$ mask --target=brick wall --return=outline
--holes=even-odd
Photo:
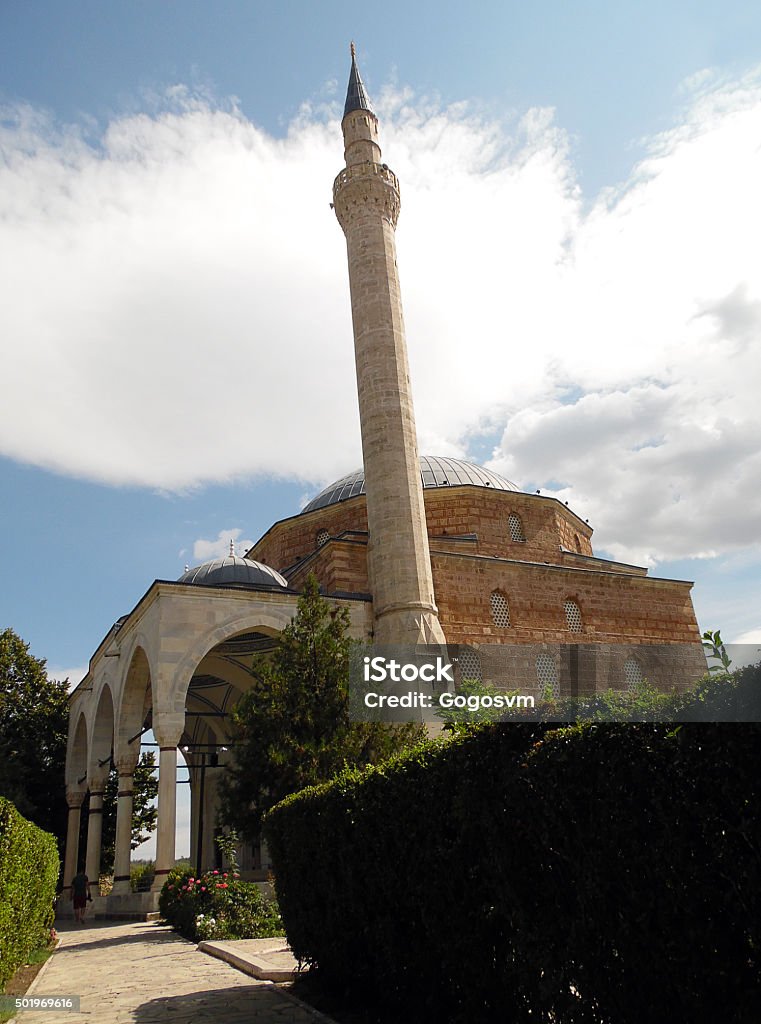
[[[635,644],[665,642],[700,642],[688,583],[648,578],[644,569],[593,558],[590,527],[553,498],[465,486],[424,490],[436,600],[444,632],[451,643],[601,643],[624,640]],[[361,496],[277,523],[254,546],[248,556],[283,570],[305,560],[291,575],[291,583],[298,588],[311,570],[327,592],[368,593],[365,497]],[[490,596],[495,589],[503,590],[509,603],[511,626],[503,629],[493,624]],[[583,632],[569,632],[564,611],[566,598],[576,601],[582,614]],[[512,540],[507,520],[511,512],[520,516],[525,541]],[[332,540],[318,548],[317,533],[326,529]]]

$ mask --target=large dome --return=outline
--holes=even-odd
[[[267,565],[231,554],[225,557],[209,561],[186,571],[180,578],[178,582],[217,587],[231,586],[274,587],[288,588],[288,583],[282,575]]]
[[[519,491],[517,485],[505,478],[491,471],[472,463],[457,459],[431,456],[420,456],[420,470],[423,488],[434,488],[473,485],[507,491]],[[365,493],[364,469],[359,469],[328,486],[305,506],[301,513],[310,512]]]

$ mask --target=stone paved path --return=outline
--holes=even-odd
[[[60,926],[61,943],[29,995],[80,995],[81,1011],[23,1011],[16,1018],[19,1024],[202,1024],[213,1021],[217,1024],[314,1024],[328,1019],[292,1001],[267,982],[258,981],[201,952],[161,924],[136,922],[95,922],[80,926],[62,922]]]

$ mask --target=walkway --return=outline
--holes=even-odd
[[[59,946],[30,991],[29,996],[80,995],[80,1011],[22,1011],[17,1017],[18,1024],[180,1024],[201,1024],[208,1022],[231,1024],[310,1024],[329,1019],[296,1002],[268,982],[255,980],[202,952],[161,924],[137,922],[122,923],[97,921],[78,927],[72,922],[61,922]]]

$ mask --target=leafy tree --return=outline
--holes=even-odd
[[[133,850],[147,840],[156,827],[157,817],[157,810],[154,802],[158,792],[158,780],[155,775],[156,763],[154,751],[147,751],[141,755],[133,775],[133,801],[131,847]],[[108,875],[113,868],[115,849],[116,823],[118,784],[118,773],[112,766],[104,786],[103,808],[101,872]]]
[[[56,836],[62,849],[65,836],[67,812],[64,773],[69,708],[67,681],[50,680],[46,673],[46,661],[30,654],[28,645],[9,627],[0,632],[0,794],[8,798],[25,817]]]
[[[352,642],[348,636],[349,616],[346,608],[335,608],[320,596],[317,579],[310,574],[292,622],[283,632],[271,660],[256,667],[253,686],[242,698],[233,713],[233,762],[222,780],[222,820],[250,840],[258,840],[263,814],[287,795],[309,785],[328,780],[345,766],[357,766],[376,762],[426,737],[423,726],[410,724],[351,723],[349,716],[349,659]]]

